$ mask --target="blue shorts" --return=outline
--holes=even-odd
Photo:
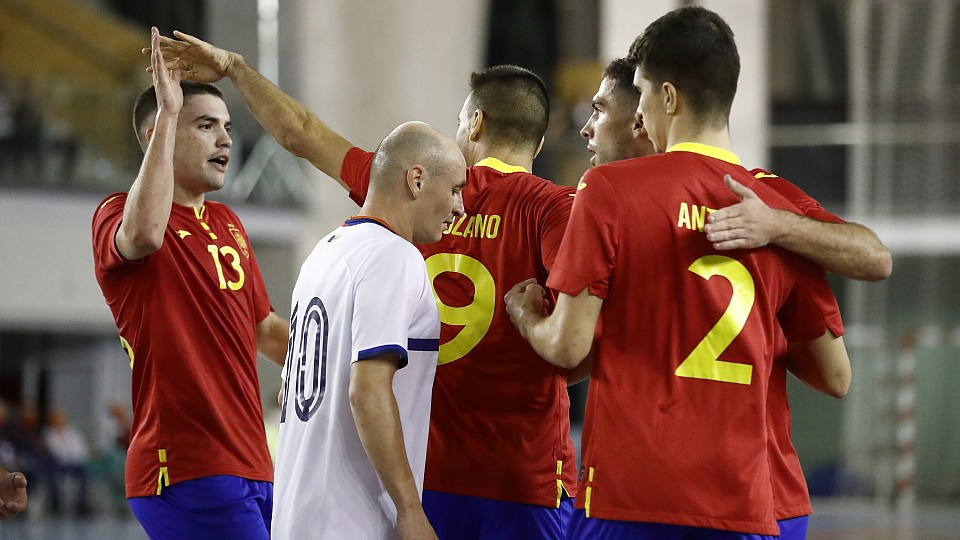
[[[225,538],[240,540],[269,540],[272,510],[273,484],[269,482],[253,481],[230,475],[217,475],[177,483],[164,488],[160,496],[134,497],[127,500],[135,516],[151,539],[206,540]]]
[[[573,499],[567,498],[562,500],[559,508],[545,507],[529,504],[499,501],[491,499],[423,490],[423,506],[427,517],[440,540],[529,540],[534,539],[561,540],[572,510]]]
[[[779,540],[805,540],[807,535],[809,516],[802,516],[794,518],[780,520],[777,522],[780,530]]]
[[[618,521],[593,518],[586,518],[584,510],[575,508],[566,533],[566,539],[591,539],[602,538],[606,540],[777,540],[778,536],[759,535],[688,526],[643,522]]]

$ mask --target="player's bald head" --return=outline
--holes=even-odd
[[[428,171],[436,173],[451,167],[465,166],[463,157],[455,143],[427,124],[420,122],[407,122],[397,127],[381,142],[376,151],[371,165],[370,190],[387,190],[402,185],[407,169],[418,164]]]

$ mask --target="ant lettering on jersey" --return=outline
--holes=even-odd
[[[710,208],[693,204],[688,205],[686,202],[681,202],[678,214],[677,227],[702,232],[706,221],[706,217],[717,210]]]

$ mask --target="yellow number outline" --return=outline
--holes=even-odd
[[[474,298],[470,304],[460,307],[452,307],[444,304],[433,287],[434,295],[439,310],[441,322],[450,325],[463,326],[462,330],[451,340],[440,345],[438,366],[458,360],[470,352],[481,341],[488,331],[493,319],[497,296],[495,283],[490,271],[478,260],[465,254],[439,253],[427,258],[426,263],[431,283],[442,273],[453,272],[464,276],[471,281],[475,289]]]
[[[218,246],[212,244],[208,246],[208,250],[213,258],[218,275],[219,285],[219,289],[228,289],[236,291],[243,287],[245,280],[245,275],[240,262],[240,258],[238,253],[232,246],[225,246],[218,248]],[[220,259],[220,253],[225,257],[229,257],[229,262],[232,268],[238,273],[239,281],[226,281]]]
[[[747,385],[751,384],[753,365],[722,361],[718,358],[742,331],[753,306],[755,298],[755,288],[754,281],[748,269],[739,262],[729,257],[717,255],[709,255],[697,259],[687,269],[706,280],[718,275],[728,280],[734,290],[728,306],[719,320],[674,372],[678,376]]]

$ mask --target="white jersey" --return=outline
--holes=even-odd
[[[394,375],[393,389],[398,405],[407,457],[418,488],[422,492],[433,382],[437,363],[440,323],[436,304],[422,255],[415,247],[372,218],[353,218],[321,240],[303,264],[293,293],[287,356],[283,370],[284,381],[271,536],[277,539],[378,539],[396,537],[396,509],[361,444],[348,398],[351,364],[389,352],[399,353],[402,367]]]

